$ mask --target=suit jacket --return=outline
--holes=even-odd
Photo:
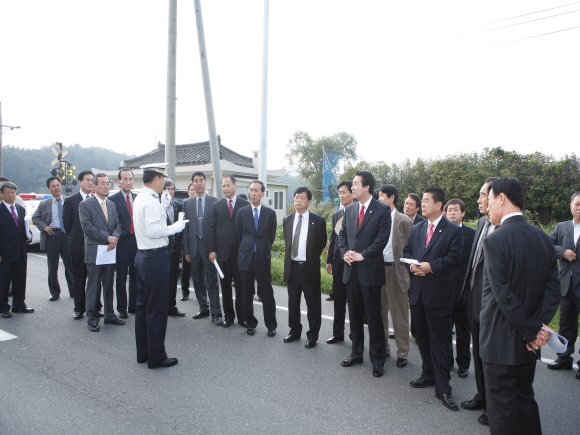
[[[472,242],[470,254],[468,259],[466,273],[465,273],[459,297],[459,300],[464,300],[464,294],[468,294],[469,300],[471,305],[471,311],[476,322],[479,323],[479,314],[481,310],[481,297],[483,285],[483,276],[484,254],[482,250],[482,252],[477,265],[473,268],[472,266],[476,253],[478,241],[484,228],[487,217],[485,215],[479,219],[477,228]],[[474,272],[477,276],[473,289],[470,289],[471,276]]]
[[[554,229],[550,236],[555,248],[556,255],[559,260],[559,276],[561,287],[561,295],[565,296],[569,289],[572,280],[573,290],[576,297],[580,297],[580,259],[570,262],[563,257],[564,252],[568,249],[574,251],[580,258],[580,237],[578,243],[574,244],[574,229],[573,220],[565,222],[558,223]]]
[[[181,232],[170,236],[168,236],[168,248],[169,252],[177,251],[181,252],[182,248],[182,237]],[[175,223],[178,219],[178,215],[182,210],[182,204],[172,200],[171,206],[173,211],[174,221]],[[168,213],[167,215],[167,224],[168,226],[172,224]]]
[[[256,255],[265,260],[270,264],[271,258],[271,247],[275,240],[277,223],[276,214],[272,209],[262,205],[259,217],[257,230],[254,223],[253,208],[251,204],[240,209],[236,218],[236,231],[240,244],[238,252],[238,266],[241,271],[248,270],[254,254],[254,247],[256,247]]]
[[[115,203],[118,216],[121,226],[121,231],[120,238],[124,238],[126,236],[130,233],[131,223],[131,217],[126,203],[126,199],[125,195],[121,190],[113,195],[109,196],[108,199]],[[132,199],[134,200],[137,194],[131,193]]]
[[[523,216],[514,216],[507,219],[492,233],[484,239],[483,250],[485,255],[483,284],[482,305],[480,316],[480,351],[481,359],[488,363],[508,365],[519,365],[528,363],[535,358],[526,348],[524,338],[530,342],[535,339],[543,324],[548,324],[555,314],[559,304],[559,284],[555,251],[551,240],[542,230],[527,223]]]
[[[463,232],[459,226],[442,217],[435,230],[428,247],[425,247],[429,221],[427,220],[413,226],[408,242],[404,249],[404,258],[416,259],[418,262],[429,262],[433,272],[423,276],[412,275],[409,293],[410,304],[415,306],[421,294],[423,305],[430,308],[445,307],[452,307],[454,299],[454,270],[460,263],[464,245]]]
[[[358,225],[359,203],[355,203],[345,208],[345,212],[342,226],[339,236],[339,246],[343,258],[347,251],[352,250],[362,254],[364,260],[356,263],[359,283],[364,287],[381,286],[385,284],[385,277],[383,251],[389,240],[391,227],[391,212],[390,207],[372,198],[359,228]],[[344,267],[343,282],[348,284],[353,266],[345,263]]]
[[[400,290],[404,292],[408,291],[410,284],[410,273],[407,265],[399,260],[404,254],[404,249],[409,237],[414,223],[405,215],[395,210],[395,215],[393,221],[393,229],[391,233],[393,256],[396,274]]]
[[[52,219],[52,197],[43,200],[40,202],[32,217],[32,222],[36,225],[40,232],[40,250],[46,250],[47,238],[48,236],[46,232],[44,231],[47,226],[50,226]],[[63,201],[63,222],[64,220],[64,205],[66,202],[63,195],[62,197]]]
[[[202,225],[203,239],[200,241],[197,236],[198,232],[198,226],[199,220],[197,216],[197,204],[198,196],[195,195],[186,199],[182,205],[182,210],[185,214],[185,219],[189,220],[183,231],[182,238],[184,255],[191,255],[191,258],[196,258],[198,243],[202,243],[202,251],[206,257],[209,255],[209,241],[211,216],[213,204],[219,200],[211,195],[206,195],[203,213]]]
[[[473,259],[471,253],[476,231],[464,224],[461,227],[463,233],[464,243],[461,261],[454,272],[454,287],[455,301],[456,305],[460,301],[460,297],[462,294],[464,279],[470,263],[469,258]]]
[[[214,252],[220,262],[233,261],[237,261],[240,242],[237,235],[235,221],[240,209],[250,204],[248,201],[238,196],[236,199],[233,211],[232,216],[229,215],[228,202],[228,198],[223,198],[218,201],[213,203],[210,221],[209,240],[209,253]]]
[[[96,261],[98,245],[108,245],[108,236],[119,237],[121,233],[121,225],[118,216],[115,203],[107,199],[106,203],[108,218],[108,223],[96,196],[94,196],[80,203],[79,211],[81,224],[85,235],[85,263],[93,265]]]
[[[308,231],[306,243],[306,267],[309,280],[320,283],[321,273],[320,256],[327,242],[326,226],[326,222],[324,218],[309,211]],[[291,265],[291,250],[293,234],[293,227],[296,213],[292,213],[283,219],[283,231],[285,243],[284,280],[287,283],[290,277]]]
[[[425,221],[426,219],[423,217],[417,214],[416,214],[412,222],[413,222],[413,225],[416,225],[420,223]]]
[[[0,202],[0,233],[0,256],[3,262],[17,262],[27,257],[27,238],[24,218],[26,213],[25,208],[15,203],[15,211],[18,217],[18,225],[17,227],[12,215],[3,202]]]
[[[81,225],[79,213],[79,205],[84,200],[84,196],[79,192],[69,197],[68,197],[63,206],[63,221],[65,229],[69,237],[69,255],[84,255],[84,233]]]
[[[333,264],[332,271],[332,275],[337,275],[340,270],[339,264],[343,261],[343,257],[341,254],[338,241],[338,235],[336,231],[336,227],[338,223],[340,221],[340,228],[342,227],[342,222],[340,220],[344,215],[344,209],[342,209],[336,212],[335,212],[332,218],[332,223],[329,246],[327,252],[327,264]]]

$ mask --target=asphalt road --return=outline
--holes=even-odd
[[[113,433],[136,434],[195,433],[214,434],[228,433],[325,434],[370,433],[487,434],[489,429],[476,423],[479,411],[449,411],[435,398],[433,388],[413,389],[408,383],[420,376],[420,357],[416,345],[412,344],[408,367],[396,368],[394,355],[386,361],[384,377],[374,378],[367,354],[362,365],[349,368],[340,367],[340,362],[349,355],[349,342],[331,346],[324,342],[332,333],[333,304],[322,299],[323,319],[319,345],[312,349],[304,349],[305,339],[287,345],[282,341],[287,332],[286,288],[276,287],[278,334],[273,338],[267,337],[259,301],[255,307],[260,322],[255,336],[247,336],[245,329],[236,324],[229,328],[215,327],[207,318],[196,320],[191,318],[198,308],[195,298],[177,304],[188,315],[184,318],[169,318],[166,342],[168,355],[179,359],[179,365],[166,369],[149,370],[146,365],[136,363],[133,314],[124,326],[102,325],[99,333],[88,332],[85,320],[73,320],[73,301],[66,292],[59,301],[49,302],[45,254],[37,252],[29,254],[27,304],[36,309],[34,314],[16,314],[10,319],[0,319],[0,434],[96,434]],[[539,362],[534,384],[545,434],[580,434],[580,383],[571,371],[552,372]],[[475,391],[474,377],[471,371],[467,380],[452,376],[453,394],[458,401],[471,399]],[[556,355],[548,349],[543,356],[548,362]],[[397,348],[391,339],[392,350]]]

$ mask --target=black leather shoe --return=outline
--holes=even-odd
[[[75,320],[79,320],[83,318],[84,316],[85,315],[81,312],[74,312],[74,318]]]
[[[307,340],[305,344],[305,348],[309,349],[315,347],[317,344],[318,343],[314,340]]]
[[[34,311],[34,309],[32,308],[23,308],[25,309],[20,309],[18,310],[12,309],[12,313],[33,313]]]
[[[423,378],[418,379],[410,382],[411,387],[416,388],[425,388],[429,386],[435,386],[435,382],[433,381],[429,381]]]
[[[483,425],[489,426],[489,422],[488,415],[486,411],[484,411],[478,418],[478,423],[482,424]]]
[[[254,335],[255,333],[255,328],[247,328],[247,334],[250,335]]]
[[[408,359],[400,358],[398,356],[396,363],[397,367],[402,368],[406,366],[408,361],[406,360]]]
[[[394,339],[395,337],[395,335],[393,334],[389,334],[388,337],[390,339]]]
[[[344,342],[344,338],[336,337],[337,336],[333,336],[326,340],[327,345],[328,344],[334,344],[340,342]]]
[[[300,336],[287,335],[283,340],[284,343],[290,343],[300,339]]]
[[[354,365],[355,364],[362,364],[363,360],[363,357],[355,358],[353,358],[349,356],[349,357],[342,361],[341,364],[342,367],[350,367]]]
[[[173,366],[177,364],[178,364],[178,360],[175,358],[167,358],[166,360],[161,363],[157,366],[149,366],[150,369],[161,368],[165,368]]]
[[[128,318],[128,315],[126,311],[120,311],[118,315],[118,317],[123,319]]]
[[[206,311],[200,311],[194,315],[193,316],[192,318],[194,319],[198,319],[202,318],[207,317],[211,314],[210,313]]]
[[[222,326],[228,328],[226,327],[230,327],[233,323],[233,320],[226,320],[224,321]]]
[[[455,402],[451,394],[438,394],[437,392],[436,397],[437,398],[442,401],[443,405],[447,408],[454,411],[458,411],[459,407],[458,406]]]
[[[460,403],[461,407],[468,410],[479,410],[484,408],[484,406],[483,402],[481,402],[474,400],[470,400],[466,401]]]
[[[99,332],[100,329],[98,324],[88,324],[88,329],[93,332]]]
[[[467,378],[468,374],[468,370],[464,369],[458,369],[457,372],[457,376],[461,378]]]
[[[182,295],[184,296],[181,297],[181,301],[185,301],[189,299],[189,296]]]
[[[104,317],[104,313],[102,311],[98,311],[95,315],[97,317],[102,318]]]
[[[273,329],[268,329],[267,335],[269,336],[267,337],[274,337],[276,334],[276,328],[271,328]]]
[[[48,300],[50,301],[54,301],[58,300],[60,296],[58,295],[52,295],[50,299]]]
[[[216,315],[212,315],[212,322],[217,326],[222,326],[223,324],[223,322],[221,314],[214,314]]]
[[[247,325],[247,321],[243,320],[245,321],[238,321],[238,324],[243,327],[246,328],[247,328],[248,324]]]
[[[2,312],[1,314],[0,312],[0,317],[5,318],[11,318],[12,316],[13,315],[9,312]]]
[[[172,311],[167,315],[171,316],[180,317],[185,317],[185,313],[181,312],[176,309]]]
[[[384,373],[384,369],[383,365],[379,365],[377,366],[373,366],[373,376],[376,377],[382,377]]]
[[[552,370],[560,370],[564,369],[568,370],[572,370],[572,366],[573,364],[572,362],[568,362],[557,359],[553,362],[547,364],[547,367]]]
[[[331,295],[329,295],[326,299],[326,301],[333,301],[334,299],[335,298]]]
[[[124,325],[125,325],[125,323],[124,321],[117,318],[116,318],[109,320],[105,320],[104,323],[105,324]]]

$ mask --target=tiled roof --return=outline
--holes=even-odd
[[[211,155],[209,141],[199,143],[176,145],[176,166],[195,165],[203,165],[211,162]],[[137,157],[123,161],[122,166],[132,169],[137,169],[143,165],[154,163],[165,162],[165,145],[159,143],[157,149]],[[218,141],[220,152],[220,160],[225,160],[230,162],[239,166],[253,168],[253,161],[251,157],[243,156],[222,145],[220,137],[218,135]]]

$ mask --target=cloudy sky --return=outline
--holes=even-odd
[[[270,169],[285,167],[286,144],[295,131],[302,130],[315,137],[346,131],[358,138],[360,156],[368,160],[395,162],[499,146],[524,153],[538,151],[558,156],[578,151],[580,127],[580,2],[539,0],[437,1],[396,2],[379,0],[270,0],[270,41],[268,135]],[[23,127],[4,134],[3,144],[35,149],[56,142],[104,147],[137,155],[152,150],[158,141],[165,142],[165,113],[168,11],[168,1],[106,0],[95,2],[60,0],[0,1],[0,96],[4,124]],[[263,0],[202,0],[202,5],[217,129],[223,144],[246,156],[259,147],[263,11]],[[193,1],[178,0],[177,85],[177,144],[197,142],[208,139]]]

